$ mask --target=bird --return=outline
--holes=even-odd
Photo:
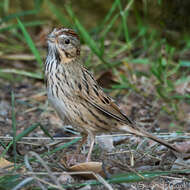
[[[85,143],[88,136],[90,140],[90,145],[86,159],[86,162],[90,162],[96,134],[101,133],[108,133],[115,132],[130,133],[130,134],[142,137],[146,137],[163,145],[176,152],[180,152],[180,150],[176,147],[148,132],[137,124],[136,122],[131,120],[120,108],[116,101],[105,93],[101,87],[99,86],[92,73],[84,67],[80,56],[81,48],[79,36],[73,29],[67,28],[54,28],[52,32],[47,37],[47,54],[45,62],[45,78],[48,100],[62,120],[65,125],[70,125],[81,133],[82,139],[81,144]]]

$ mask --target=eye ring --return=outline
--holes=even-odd
[[[65,44],[69,44],[70,42],[70,40],[69,39],[65,39]]]

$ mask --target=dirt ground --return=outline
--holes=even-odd
[[[48,132],[52,136],[56,139],[56,137],[75,137],[80,135],[75,130],[70,127],[64,130],[65,127],[52,108],[48,105],[43,80],[36,80],[25,78],[21,81],[17,82],[11,84],[4,79],[0,79],[0,130],[1,140],[6,143],[10,140],[8,137],[12,136],[12,120],[11,91],[14,90],[17,136],[25,129],[35,123],[40,123]],[[105,164],[103,172],[107,178],[115,174],[121,173],[132,172],[138,173],[140,171],[163,171],[188,169],[189,158],[183,160],[177,155],[163,146],[159,145],[153,141],[133,136],[115,136],[112,138],[108,137],[103,139],[99,138],[93,152],[92,160]],[[167,127],[172,120],[171,116],[159,112],[160,108],[159,104],[154,102],[151,96],[146,99],[132,92],[128,97],[123,96],[117,97],[122,108],[131,118],[140,122],[148,131],[168,134],[169,131],[172,135],[173,128],[170,132]],[[128,183],[122,183],[113,185],[114,189],[190,189],[189,174],[173,174],[160,177],[154,179],[150,182]],[[75,154],[77,146],[75,144],[48,157],[44,158],[49,164],[52,172],[60,172],[67,171],[69,167],[76,164],[80,161],[85,160],[85,155],[88,149],[88,145],[84,145],[79,157],[79,154],[72,161],[70,156]],[[27,136],[36,138],[35,140],[31,139],[22,140],[17,146],[17,152],[19,156],[23,156],[31,151],[41,154],[52,149],[51,143],[54,141],[47,139],[41,137],[47,137],[39,126]],[[171,143],[176,145],[182,150],[189,150],[190,140],[176,136],[168,139]],[[86,182],[88,180],[80,176],[70,176],[69,181],[76,183]],[[33,170],[37,172],[43,170],[37,163],[33,163]],[[13,154],[11,148],[6,157],[10,161]],[[89,189],[104,189],[104,186],[90,186]],[[188,132],[188,122],[183,123],[184,132]],[[57,147],[71,140],[64,140],[60,143],[56,144],[52,147]],[[57,177],[64,178],[63,183],[69,179],[61,174]],[[175,121],[176,125],[179,125],[180,121]],[[0,151],[4,151],[1,146]]]

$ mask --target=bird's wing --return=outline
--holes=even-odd
[[[122,111],[119,107],[114,101],[114,100],[104,93],[103,91],[98,85],[96,81],[92,75],[88,70],[84,69],[82,71],[83,77],[78,85],[79,90],[78,91],[78,96],[86,101],[97,109],[103,112],[103,114],[105,114],[117,120],[127,124],[133,124],[133,123]]]
[[[144,136],[164,145],[169,148],[180,153],[181,151],[176,147],[170,144],[163,140],[162,140],[138,127],[135,122],[133,122],[127,117],[113,100],[103,92],[103,90],[99,87],[97,83],[91,74],[86,70],[83,71],[83,76],[84,80],[82,80],[80,85],[79,86],[79,90],[77,95],[93,106],[97,109],[101,111],[102,111],[102,113],[107,115],[113,118],[126,124],[128,125],[122,125],[117,129],[120,130],[124,131],[140,136]]]

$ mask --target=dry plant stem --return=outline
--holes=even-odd
[[[78,155],[80,153],[80,149],[82,146],[82,145],[86,143],[88,135],[86,134],[81,134],[82,138],[82,139],[79,145],[78,146],[76,151]]]
[[[163,135],[163,137],[167,136],[168,140],[171,141],[180,141],[186,139],[190,139],[190,133],[185,133],[182,135],[178,136],[175,138],[171,137],[174,136],[172,135],[177,133],[160,133],[159,133],[159,135]],[[112,136],[110,137],[126,136],[130,136],[133,134],[125,133],[120,133],[120,134],[104,135],[97,135],[96,138],[101,138],[108,137]],[[23,140],[51,140],[51,138],[49,137],[22,137]],[[54,140],[70,140],[78,138],[79,137],[58,137],[54,138]],[[0,140],[10,141],[14,138],[10,136],[11,137],[4,136],[0,136]],[[21,142],[24,143],[24,142],[25,141]],[[20,142],[22,141],[17,141]]]
[[[179,150],[165,141],[160,139],[145,131],[127,116],[119,107],[113,99],[104,93],[102,89],[97,83],[93,76],[87,69],[82,66],[80,58],[80,42],[79,37],[73,30],[64,28],[54,29],[48,36],[48,52],[45,64],[45,77],[48,99],[66,125],[71,125],[83,134],[89,135],[91,142],[87,158],[89,162],[93,148],[95,135],[99,133],[121,132],[149,138],[164,145],[169,148],[175,151],[180,152]]]
[[[87,157],[86,162],[89,162],[91,159],[91,155],[95,141],[95,136],[90,132],[89,131],[90,142],[91,140],[89,151]]]
[[[30,151],[29,154],[35,157],[36,157],[36,158],[41,164],[47,172],[52,181],[56,184],[58,189],[63,190],[64,188],[63,189],[61,185],[55,176],[54,177],[53,173],[45,162],[37,153]],[[36,176],[35,177],[36,179]]]
[[[26,154],[24,158],[25,164],[27,169],[32,172],[34,173],[32,173],[33,178],[36,177],[36,174],[32,171],[34,170],[33,169],[30,164],[28,159],[28,155]],[[42,190],[46,190],[46,189],[37,179],[36,181],[39,187],[41,187]]]

